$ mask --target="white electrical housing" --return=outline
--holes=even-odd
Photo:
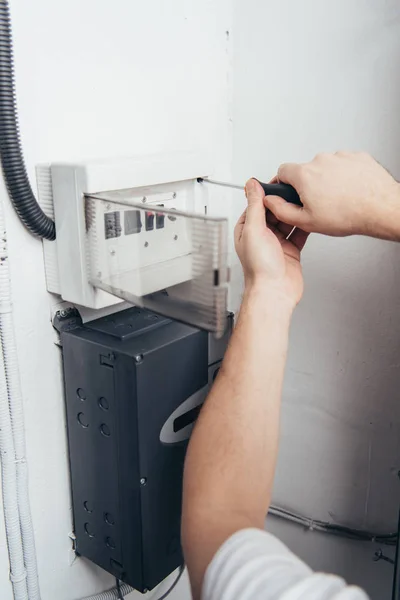
[[[210,167],[202,156],[187,154],[173,155],[169,154],[128,159],[69,164],[54,164],[37,167],[37,176],[40,201],[45,211],[54,218],[56,226],[56,242],[44,241],[46,274],[48,290],[61,296],[64,301],[94,309],[103,308],[124,300],[207,329],[221,335],[225,322],[228,275],[227,262],[227,218],[207,217],[208,189],[196,180],[210,175]]]

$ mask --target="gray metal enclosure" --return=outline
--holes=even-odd
[[[207,333],[137,308],[133,308],[87,324],[62,334],[62,340],[74,521],[77,553],[91,560],[112,574],[140,591],[151,589],[182,563],[180,528],[183,465],[189,434],[183,440],[167,443],[160,441],[160,433],[167,420],[181,404],[202,389],[207,389],[209,378],[209,337]],[[190,407],[172,423],[172,431],[190,430],[200,407]],[[210,358],[217,365],[221,355]]]

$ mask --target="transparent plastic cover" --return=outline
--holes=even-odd
[[[86,233],[89,282],[95,287],[106,291],[131,303],[212,332],[220,337],[226,328],[228,271],[227,260],[227,219],[210,217],[181,210],[177,201],[171,207],[170,193],[156,195],[157,202],[145,203],[146,199],[131,198],[128,191],[85,196]]]

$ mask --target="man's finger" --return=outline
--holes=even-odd
[[[296,228],[291,236],[290,235],[289,241],[297,247],[299,251],[302,251],[306,243],[309,233],[306,232],[298,228]]]
[[[278,168],[277,178],[279,182],[286,183],[290,184],[297,189],[297,185],[299,178],[301,167],[301,165],[296,163],[284,163]]]
[[[272,225],[268,225],[268,229],[274,234],[281,243],[285,240],[285,236],[283,234],[276,226]]]
[[[264,199],[264,204],[275,216],[279,221],[292,226],[298,226],[301,228],[305,226],[308,216],[302,207],[297,206],[290,203],[280,197],[274,196],[266,196]]]
[[[266,209],[266,219],[267,225],[276,226],[277,226],[279,222],[278,220],[272,212]]]
[[[294,226],[283,222],[278,220],[277,219],[277,224],[276,226],[279,231],[283,234],[285,238],[293,231]]]

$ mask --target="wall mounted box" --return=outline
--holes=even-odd
[[[64,369],[74,521],[77,552],[142,592],[151,589],[183,562],[180,541],[180,522],[183,466],[187,443],[194,422],[220,364],[229,335],[217,342],[205,332],[165,318],[137,307],[89,323],[61,335]]]
[[[95,309],[107,307],[124,300],[221,335],[226,325],[227,291],[229,273],[227,263],[228,215],[219,218],[207,216],[208,188],[198,183],[196,178],[210,175],[210,167],[204,157],[194,154],[184,153],[70,164],[55,164],[39,166],[37,172],[39,199],[45,212],[56,221],[56,242],[44,241],[47,290],[60,295],[66,302]]]

